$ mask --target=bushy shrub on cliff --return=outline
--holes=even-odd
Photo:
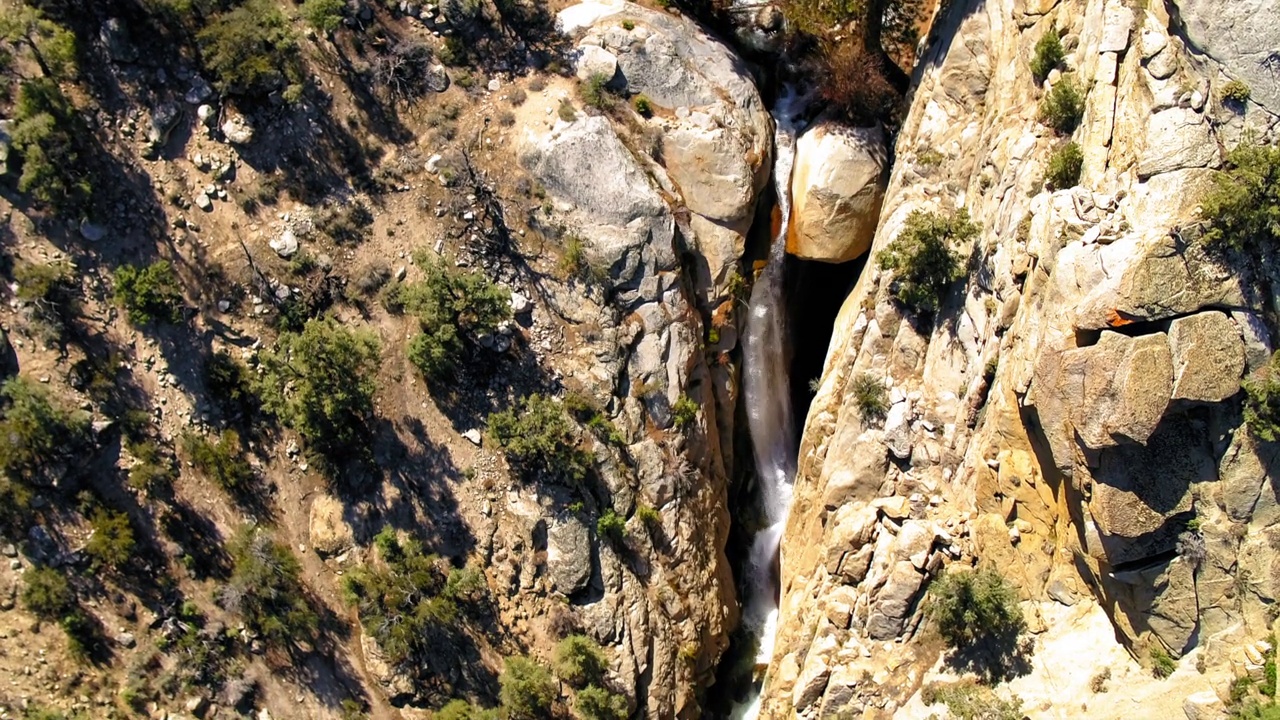
[[[629,717],[627,700],[624,696],[612,693],[605,689],[592,685],[578,692],[576,698],[574,706],[575,716],[581,720],[625,720]]]
[[[548,670],[538,662],[526,657],[510,657],[505,660],[504,670],[499,679],[501,703],[510,720],[539,720],[550,716],[551,706],[558,694],[554,683]]]
[[[599,644],[589,637],[581,634],[571,634],[557,644],[554,655],[554,671],[559,678],[575,688],[581,688],[600,681],[607,667],[605,656]]]
[[[86,135],[75,109],[63,94],[54,80],[46,77],[24,82],[20,88],[11,130],[12,146],[21,161],[21,173],[18,180],[18,189],[65,215],[74,213],[88,203],[93,193],[92,174],[79,140]]]
[[[273,349],[262,354],[260,361],[262,372],[259,386],[264,406],[303,437],[309,448],[330,462],[364,455],[373,417],[373,396],[376,389],[375,377],[379,361],[379,343],[370,332],[349,329],[328,317],[308,321],[300,333],[282,333]]]
[[[1202,200],[1201,215],[1206,224],[1203,240],[1209,245],[1253,253],[1270,252],[1280,246],[1280,147],[1260,144],[1246,140],[1228,153],[1226,170],[1216,174],[1213,185]]]
[[[423,331],[411,341],[408,352],[410,360],[428,381],[441,382],[452,378],[468,345],[474,345],[481,336],[494,333],[511,316],[510,293],[507,289],[495,284],[478,271],[463,272],[448,266],[440,259],[421,253],[416,258],[425,275],[421,282],[395,285],[387,294],[387,303],[393,309],[399,309],[416,317]]]
[[[220,600],[227,609],[240,615],[249,629],[261,635],[269,642],[284,644],[289,642],[310,640],[315,633],[319,619],[308,601],[300,579],[301,565],[287,547],[275,541],[270,534],[260,528],[248,527],[240,530],[228,545],[234,565],[230,579],[220,590]]]
[[[488,422],[489,435],[502,450],[511,464],[527,479],[539,476],[553,477],[558,476],[575,482],[585,477],[590,466],[590,455],[579,448],[576,431],[563,406],[546,396],[535,394],[522,399],[513,408],[490,415]]]
[[[1280,441],[1280,352],[1273,354],[1267,366],[1259,369],[1241,383],[1245,392],[1244,419],[1251,433],[1260,440],[1267,442]]]
[[[983,568],[975,571],[960,571],[950,570],[934,581],[930,589],[933,600],[932,612],[941,634],[951,647],[962,650],[986,641],[999,640],[1011,636],[1016,638],[1025,628],[1025,623],[1018,601],[1016,590],[995,569]]]
[[[1053,153],[1050,157],[1045,177],[1047,183],[1055,190],[1071,188],[1078,184],[1083,165],[1083,153],[1079,145],[1073,141]]]
[[[894,282],[891,291],[898,300],[918,312],[930,314],[936,311],[947,288],[963,276],[961,257],[953,248],[954,244],[966,242],[978,234],[979,228],[970,221],[967,210],[962,208],[949,216],[917,210],[909,214],[903,229],[893,241],[876,256],[880,268],[894,272]]]
[[[1065,53],[1058,32],[1053,28],[1044,33],[1036,43],[1030,66],[1033,76],[1038,83],[1044,81],[1052,70],[1058,67],[1065,58]]]
[[[1024,716],[1020,700],[1016,697],[1007,701],[1000,698],[990,689],[972,680],[963,680],[953,683],[932,683],[924,687],[921,692],[922,701],[927,705],[942,704],[946,706],[951,717],[957,720],[1021,720]]]
[[[181,318],[182,296],[179,283],[171,264],[165,260],[158,260],[146,266],[122,265],[113,274],[116,301],[126,309],[130,321],[137,326],[155,322],[177,323]]]
[[[219,89],[226,93],[253,96],[263,96],[303,79],[297,40],[279,7],[271,0],[249,0],[243,4],[220,15],[197,35],[205,66],[213,73]]]
[[[343,588],[347,601],[358,609],[360,620],[365,629],[376,641],[390,662],[397,665],[450,647],[457,623],[459,607],[477,601],[484,589],[483,577],[475,570],[451,568],[447,562],[426,552],[420,543],[412,539],[401,541],[388,525],[374,538],[380,562],[359,567],[344,577]]]
[[[1040,105],[1040,120],[1060,134],[1069,135],[1078,127],[1084,112],[1084,94],[1073,76],[1068,75],[1061,78],[1046,95]]]
[[[851,389],[861,417],[864,423],[868,423],[885,418],[888,408],[888,394],[882,381],[870,372],[862,372],[854,378]]]
[[[16,376],[6,381],[0,389],[3,410],[0,416],[0,518],[13,514],[20,514],[30,497],[30,485],[48,480],[60,473],[67,462],[73,458],[88,436],[89,424],[86,416],[63,409],[53,402],[44,387],[22,376]]]

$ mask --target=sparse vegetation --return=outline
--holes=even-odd
[[[19,300],[27,304],[29,310],[26,314],[33,334],[48,343],[60,343],[66,339],[70,321],[77,310],[79,288],[75,283],[69,267],[63,263],[49,264],[21,263],[14,268],[14,279],[18,286],[16,295]]]
[[[490,438],[502,449],[508,460],[527,479],[538,477],[561,477],[574,481],[584,479],[590,467],[590,456],[578,446],[577,433],[563,406],[548,397],[535,394],[519,400],[513,408],[491,415],[488,421]]]
[[[126,309],[130,321],[136,325],[145,325],[154,322],[176,323],[181,319],[182,297],[181,286],[171,264],[166,260],[158,260],[144,267],[124,265],[116,269],[113,275],[116,301]]]
[[[922,689],[922,700],[926,705],[941,704],[946,706],[951,717],[957,720],[1021,720],[1024,716],[1020,699],[1015,697],[1010,700],[1002,700],[991,689],[971,680],[963,680],[953,683],[933,683]]]
[[[1211,247],[1232,249],[1258,255],[1280,246],[1280,147],[1246,140],[1228,153],[1226,169],[1215,175],[1213,184],[1202,200],[1201,215],[1206,227],[1202,240]]]
[[[653,107],[651,102],[647,96],[640,94],[633,98],[632,103],[634,110],[643,117],[650,117],[653,112]]]
[[[604,511],[597,520],[596,526],[598,535],[614,546],[621,546],[626,539],[626,531],[625,518],[617,514],[613,509],[609,508]]]
[[[1049,73],[1060,65],[1065,58],[1065,54],[1058,31],[1053,28],[1044,33],[1036,43],[1030,66],[1033,76],[1038,83],[1042,82],[1048,77]]]
[[[24,586],[21,597],[24,607],[34,615],[43,620],[57,620],[71,611],[74,607],[75,599],[72,591],[64,576],[52,568],[44,567],[36,567],[23,574]]]
[[[170,488],[178,473],[171,458],[164,452],[156,441],[148,439],[143,441],[126,443],[129,452],[135,459],[135,464],[129,469],[128,484],[134,489],[148,495],[153,495]]]
[[[264,406],[301,435],[311,450],[333,463],[365,454],[373,415],[373,395],[376,389],[374,377],[379,363],[379,344],[371,332],[345,328],[331,318],[309,320],[300,333],[283,333],[272,350],[263,353],[260,362],[262,373],[259,386]]]
[[[558,116],[562,121],[569,122],[574,122],[577,118],[577,111],[572,102],[567,98],[563,98],[558,107]]]
[[[851,386],[851,390],[863,422],[868,423],[883,419],[888,410],[888,393],[882,381],[870,372],[862,372],[855,377]]]
[[[1084,95],[1074,77],[1066,74],[1057,82],[1046,95],[1040,106],[1040,115],[1041,121],[1062,135],[1071,134],[1078,126],[1084,114]]]
[[[1051,155],[1046,172],[1046,181],[1054,190],[1071,188],[1078,184],[1083,165],[1083,153],[1079,145],[1073,141],[1057,150]]]
[[[346,3],[342,0],[305,0],[300,8],[302,16],[312,27],[326,34],[330,34],[337,30],[342,25],[343,13]]]
[[[909,215],[902,230],[892,242],[876,256],[879,266],[894,273],[893,295],[904,304],[917,312],[931,314],[938,309],[945,292],[950,285],[964,276],[960,255],[953,249],[953,245],[967,242],[977,236],[980,229],[970,221],[967,209],[962,208],[949,216],[917,210]]]

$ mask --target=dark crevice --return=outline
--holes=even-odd
[[[821,377],[837,317],[846,297],[853,288],[866,264],[866,255],[858,259],[837,264],[805,260],[791,256],[786,259],[786,293],[789,331],[792,353],[790,368],[790,380],[796,430],[796,437],[800,437],[814,392],[810,385]]]

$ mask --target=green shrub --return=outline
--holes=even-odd
[[[550,673],[541,664],[527,657],[510,657],[505,660],[504,670],[499,679],[501,702],[511,720],[540,720],[550,716],[551,706],[558,694]]]
[[[377,643],[393,665],[420,665],[433,663],[432,655],[449,646],[458,625],[459,605],[473,605],[483,594],[485,587],[482,573],[473,569],[450,569],[446,562],[426,552],[418,541],[412,539],[401,541],[391,526],[385,526],[375,539],[380,563],[364,565],[348,573],[343,580],[344,594],[348,602],[356,607],[363,627]]]
[[[558,107],[558,116],[562,121],[569,122],[574,122],[577,118],[577,111],[572,102],[567,98],[563,98]]]
[[[328,34],[332,33],[342,26],[343,14],[346,3],[342,0],[305,0],[301,8],[302,17],[315,29]]]
[[[288,83],[302,81],[302,71],[296,38],[279,8],[270,0],[249,0],[243,4],[220,15],[197,35],[205,66],[213,73],[217,87],[224,92],[238,95],[261,96],[283,88]]]
[[[997,571],[985,568],[975,571],[949,571],[934,581],[931,590],[934,616],[937,620],[940,633],[952,648],[963,649],[992,638],[1008,634],[1015,636],[1025,630],[1025,624],[1015,591]]]
[[[1202,240],[1212,247],[1223,247],[1258,254],[1280,246],[1280,147],[1245,141],[1228,153],[1226,170],[1216,173],[1213,184],[1201,202],[1201,215],[1207,226]]]
[[[64,215],[73,214],[88,203],[93,193],[92,170],[82,151],[80,139],[86,134],[77,111],[62,93],[56,82],[46,77],[24,82],[20,88],[11,131],[12,147],[21,160],[21,171],[17,188]]]
[[[1267,442],[1275,442],[1280,440],[1280,350],[1271,356],[1267,365],[1254,372],[1251,376],[1244,379],[1241,384],[1246,394],[1244,406],[1244,419],[1251,433],[1260,440]]]
[[[655,508],[645,505],[641,505],[636,508],[635,515],[648,528],[653,529],[661,526],[661,515]]]
[[[84,549],[96,566],[114,569],[125,565],[131,558],[136,550],[136,543],[129,517],[123,513],[99,508],[93,512],[91,519],[92,535],[86,544]]]
[[[628,704],[624,696],[612,693],[600,687],[593,685],[577,693],[574,709],[576,717],[580,720],[625,720],[629,717]]]
[[[37,567],[26,572],[23,576],[24,586],[21,597],[24,607],[33,614],[42,620],[56,620],[71,612],[75,605],[75,598],[69,585],[63,575],[54,569],[46,567]]]
[[[181,319],[182,298],[181,287],[170,263],[165,260],[159,260],[145,267],[122,265],[113,273],[116,301],[125,307],[130,321],[137,326],[154,322],[178,323]]]
[[[672,407],[673,418],[677,427],[685,427],[691,424],[697,419],[697,415],[700,408],[699,404],[686,395],[681,395],[677,400]]]
[[[606,110],[612,107],[614,103],[614,99],[608,88],[610,78],[602,73],[594,73],[585,80],[580,86],[580,95],[583,101],[588,106],[600,110]]]
[[[590,466],[591,457],[578,446],[577,434],[563,406],[546,396],[535,394],[519,400],[513,408],[490,415],[488,422],[489,435],[502,450],[511,464],[528,479],[539,475],[558,476],[577,481],[585,477]]]
[[[256,392],[250,375],[246,367],[225,351],[219,351],[212,354],[205,365],[204,379],[207,395],[221,410],[225,415],[233,417],[252,414],[260,406],[261,401]]]
[[[1056,151],[1051,155],[1046,173],[1046,182],[1054,189],[1059,190],[1073,187],[1078,184],[1083,165],[1083,154],[1079,144],[1071,142]]]
[[[479,271],[463,272],[447,266],[442,260],[421,254],[417,259],[425,274],[423,282],[401,286],[396,292],[396,301],[419,320],[422,332],[411,341],[408,353],[410,361],[430,381],[442,382],[453,377],[466,349],[477,345],[479,337],[494,333],[511,315],[511,296],[509,290],[492,282]]]
[[[183,450],[194,467],[207,478],[225,491],[233,494],[243,492],[251,486],[255,477],[253,469],[244,457],[244,451],[240,436],[236,431],[228,429],[221,432],[214,443],[203,435],[188,431],[182,438]]]
[[[559,678],[573,687],[580,688],[599,682],[607,668],[607,664],[602,648],[592,639],[582,634],[572,634],[561,640],[555,648],[553,666],[554,671]]]
[[[65,80],[76,74],[76,38],[73,32],[46,17],[39,9],[25,5],[14,8],[8,7],[0,10],[0,39],[16,47],[26,47],[45,76],[49,78]],[[13,63],[11,58],[6,56],[6,65]]]
[[[1078,126],[1084,114],[1084,95],[1074,77],[1069,75],[1061,78],[1051,89],[1042,101],[1040,107],[1040,120],[1061,134],[1071,134]]]
[[[1251,87],[1246,83],[1238,79],[1232,80],[1225,84],[1221,92],[1221,96],[1224,102],[1230,102],[1242,105],[1251,98]]]
[[[908,217],[903,229],[891,243],[877,255],[877,262],[882,269],[894,271],[895,283],[891,292],[901,302],[918,312],[931,314],[939,308],[942,297],[949,286],[964,276],[960,257],[952,248],[953,244],[966,242],[976,236],[980,229],[970,221],[967,210],[962,209],[948,217],[915,209]]]
[[[486,709],[460,699],[454,699],[430,715],[430,720],[502,720],[502,714],[500,709]]]
[[[331,239],[336,245],[353,245],[361,243],[369,237],[375,219],[373,213],[363,201],[358,200],[351,202],[327,203],[315,219],[315,226],[318,231]]]
[[[1033,76],[1038,83],[1043,82],[1052,70],[1058,67],[1065,58],[1065,54],[1058,31],[1051,29],[1043,34],[1037,42],[1034,49],[1034,53],[1030,66]]]
[[[5,404],[0,425],[0,473],[5,479],[22,484],[30,484],[48,478],[59,471],[57,466],[73,458],[86,438],[89,430],[88,418],[80,413],[72,413],[53,404],[46,389],[22,376],[14,376],[0,385],[0,394]]]
[[[652,103],[645,95],[639,94],[632,99],[633,107],[637,113],[644,117],[651,117],[653,110]]]
[[[971,680],[963,680],[958,682],[945,684],[933,683],[924,687],[921,694],[922,701],[927,705],[944,704],[947,708],[951,717],[957,720],[1021,720],[1024,716],[1020,700],[1016,698],[1007,701],[999,698],[991,689]]]
[[[30,307],[28,316],[33,334],[49,342],[62,342],[66,337],[69,322],[77,311],[79,288],[68,265],[61,263],[44,264],[20,263],[14,269],[14,279],[17,284],[16,297]]]
[[[239,530],[228,545],[233,564],[231,576],[221,591],[220,600],[227,609],[240,615],[250,630],[261,635],[269,642],[283,644],[293,640],[308,640],[315,635],[319,619],[308,601],[300,579],[300,563],[287,547],[275,541],[266,531],[251,526]]]
[[[616,546],[620,545],[625,541],[626,535],[625,519],[610,508],[606,510],[597,520],[597,534],[608,542]]]
[[[1154,676],[1161,679],[1169,677],[1176,669],[1176,662],[1161,645],[1153,641],[1149,649],[1149,658],[1151,662],[1151,668]]]
[[[300,333],[283,333],[273,349],[263,353],[260,362],[262,372],[259,387],[264,406],[301,435],[311,450],[331,462],[365,453],[374,412],[373,395],[376,389],[375,378],[379,363],[379,344],[371,332],[347,329],[331,318],[309,320]]]
[[[854,378],[851,389],[861,417],[864,423],[870,423],[884,418],[888,410],[888,393],[882,381],[870,372],[861,372]]]
[[[135,459],[135,464],[129,469],[128,482],[131,488],[151,496],[170,488],[178,473],[171,458],[167,456],[156,441],[150,439],[137,442],[127,442],[127,449]]]

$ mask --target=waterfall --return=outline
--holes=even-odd
[[[791,209],[790,186],[796,131],[793,114],[802,104],[794,92],[787,92],[776,102],[773,112],[776,126],[774,179],[781,222],[777,235],[772,241],[765,269],[753,285],[744,340],[744,394],[762,505],[768,526],[756,534],[749,552],[744,622],[759,642],[756,666],[767,666],[771,659],[776,625],[778,588],[774,570],[777,561],[780,541],[791,503],[797,451],[789,375],[789,339],[787,335],[784,278],[787,228]],[[753,720],[759,713],[758,695],[737,708],[733,715],[744,720]]]

